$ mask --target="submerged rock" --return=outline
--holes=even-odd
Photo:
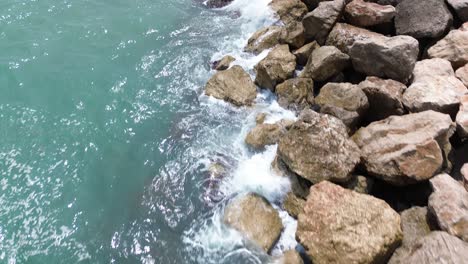
[[[373,197],[348,190],[327,181],[324,181],[312,186],[304,208],[304,212],[299,215],[296,236],[298,240],[305,248],[308,255],[314,264],[331,263],[384,263],[390,256],[401,241],[402,235],[400,224],[400,216],[387,204],[382,200]]]
[[[317,183],[323,180],[327,180],[339,182],[345,182],[350,179],[352,173],[355,167],[359,163],[360,157],[360,152],[358,147],[349,139],[346,126],[338,119],[332,116],[319,114],[310,110],[304,110],[301,114],[299,120],[295,122],[285,135],[280,139],[278,149],[278,155],[290,170],[313,183]]]
[[[291,110],[298,111],[298,112],[309,107],[314,103],[314,84],[312,79],[308,78],[293,78],[286,81],[276,86],[276,92],[278,99],[278,104],[283,107]]]
[[[207,7],[212,8],[220,8],[228,5],[234,0],[207,0],[205,3]]]
[[[213,68],[218,71],[220,71],[228,69],[231,63],[236,60],[235,58],[229,55],[225,56],[221,59],[213,63]]]
[[[372,26],[384,23],[392,22],[393,17],[394,17],[396,12],[395,8],[391,5],[382,5],[374,3],[361,0],[354,0],[346,6],[345,11],[345,17],[347,21],[351,24],[358,26],[365,27]]]
[[[460,104],[460,97],[468,93],[468,90],[461,81],[457,79],[449,61],[442,59],[437,58],[433,59],[429,59],[417,62],[413,72],[413,82],[406,91],[403,96],[403,102],[409,111],[414,112],[419,112],[427,110],[431,110],[454,115],[458,109],[458,105]]]
[[[445,59],[451,62],[452,66],[456,69],[463,66],[468,63],[468,30],[463,28],[456,30],[450,30],[449,34],[435,44],[435,45],[428,49],[428,54],[429,58],[440,58]]]
[[[338,20],[339,20],[343,12],[345,5],[345,0],[335,0],[333,1],[320,2],[317,8],[316,8],[305,16],[302,21],[305,29],[305,35],[307,39],[312,40],[316,40],[320,45],[324,44],[330,31]]]
[[[447,2],[455,11],[457,15],[461,21],[466,22],[468,21],[468,0],[447,0]]]
[[[433,214],[434,214],[441,229],[452,235],[456,236],[467,242],[468,242],[468,193],[465,188],[448,174],[440,174],[429,181],[434,191],[429,198],[429,208]]]
[[[311,78],[316,81],[324,81],[335,75],[339,73],[349,65],[349,56],[341,52],[340,50],[333,46],[323,46],[314,50],[311,55],[303,71],[300,76],[304,78]]]
[[[371,123],[369,126],[359,129],[353,137],[353,139],[362,150],[362,154],[363,164],[369,173],[383,180],[396,185],[405,185],[422,181],[428,180],[440,171],[444,165],[444,158],[451,148],[449,139],[454,132],[454,126],[449,115],[444,114],[432,111],[426,111],[420,113],[404,115],[405,116],[391,116],[383,120]]]
[[[307,7],[302,1],[298,0],[272,0],[269,5],[278,15],[285,25],[289,25],[288,24],[296,22],[300,22],[307,13],[308,12]]]
[[[218,72],[212,76],[208,82],[205,87],[205,91],[206,95],[230,102],[237,106],[247,105],[251,105],[256,97],[256,87],[252,81],[248,73],[244,71],[242,67],[236,65],[227,70]]]
[[[251,52],[255,54],[259,54],[264,50],[269,49],[279,44],[281,36],[283,30],[281,26],[271,26],[265,27],[257,31],[250,37],[244,50],[248,52]]]
[[[257,64],[254,68],[257,74],[256,76],[255,83],[261,87],[269,89],[274,91],[277,84],[281,83],[287,79],[291,78],[293,76],[296,65],[296,59],[294,55],[290,53],[288,45],[279,45],[270,51],[266,57]]]
[[[225,209],[224,219],[224,223],[240,232],[243,235],[267,252],[269,252],[279,238],[280,235],[283,229],[282,223],[278,213],[267,200],[260,196],[255,194],[249,194],[231,202]]]
[[[314,42],[309,43],[294,51],[293,53],[296,57],[297,64],[301,65],[305,65],[307,63],[308,59],[314,50],[320,47],[315,40]]]

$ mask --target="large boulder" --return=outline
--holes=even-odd
[[[395,15],[395,8],[391,5],[381,5],[376,3],[368,2],[361,0],[354,0],[346,6],[345,11],[345,17],[347,22],[354,25],[362,27],[374,26],[380,24],[392,22],[392,20]]]
[[[372,123],[368,126],[358,130],[352,138],[362,150],[362,155],[363,163],[367,171],[374,176],[396,185],[405,185],[422,181],[428,180],[441,170],[445,164],[443,159],[451,149],[449,139],[454,132],[454,126],[449,115],[444,114],[432,111],[427,111],[419,113],[405,115],[403,116],[391,116],[386,119]]]
[[[468,0],[447,0],[448,3],[455,11],[460,20],[464,22],[468,22]]]
[[[419,45],[417,40],[409,36],[400,36],[390,37],[380,36],[371,38],[357,39],[351,47],[349,53],[355,70],[368,75],[393,79],[398,81],[405,82],[410,78],[419,53]]]
[[[322,87],[319,94],[315,99],[315,103],[321,107],[320,111],[323,113],[332,115],[342,120],[345,125],[352,129],[355,129],[368,109],[369,105],[368,100],[364,92],[356,85],[349,83],[328,83]]]
[[[283,32],[283,27],[272,25],[274,26],[270,26],[262,28],[257,31],[250,37],[244,50],[248,52],[251,52],[255,54],[259,54],[264,50],[272,48],[280,43],[281,35]]]
[[[428,206],[432,213],[434,214],[441,229],[452,235],[459,237],[468,243],[468,193],[465,188],[448,174],[440,174],[430,180],[431,185],[434,191],[429,198]]]
[[[422,1],[404,0],[396,6],[396,12],[395,21],[396,33],[399,35],[408,35],[418,39],[425,38],[437,38],[443,35],[452,26],[453,18],[444,1],[438,0],[426,0]]]
[[[316,40],[320,45],[324,44],[330,31],[336,23],[340,18],[344,10],[346,4],[344,0],[335,0],[333,1],[320,2],[318,7],[311,12],[306,15],[303,19],[303,26],[304,24],[306,38],[310,40]]]
[[[304,110],[301,114],[299,120],[293,124],[286,134],[280,139],[278,149],[278,155],[290,170],[313,183],[317,183],[323,180],[327,180],[339,182],[346,182],[350,178],[355,166],[360,162],[360,152],[355,143],[348,138],[347,129],[341,120],[331,116],[319,114],[310,110]]]
[[[378,38],[383,37],[383,35],[364,29],[347,24],[343,23],[337,23],[328,36],[326,43],[328,45],[335,46],[343,52],[349,55],[349,50],[356,40],[360,40],[372,38]]]
[[[256,97],[256,87],[252,81],[248,73],[244,71],[242,67],[236,65],[227,70],[218,72],[211,77],[205,87],[205,91],[206,95],[230,102],[238,106],[247,105],[251,105]]]
[[[402,233],[400,225],[400,216],[384,201],[365,194],[361,194],[343,188],[328,181],[324,181],[312,186],[304,208],[304,212],[299,215],[296,236],[298,240],[305,248],[308,255],[314,264],[331,263],[384,263],[390,256],[402,240]]]
[[[455,72],[455,76],[462,81],[463,84],[467,87],[468,87],[468,64],[464,65],[466,66],[461,67]]]
[[[305,65],[307,63],[308,59],[314,50],[320,47],[317,43],[318,42],[314,41],[309,43],[294,51],[293,53],[296,57],[297,64],[301,65]]]
[[[260,196],[255,194],[249,194],[247,195],[236,199],[227,206],[224,213],[224,223],[238,231],[248,239],[258,245],[259,247],[268,252],[274,245],[279,238],[283,228],[282,222],[277,211],[275,210],[267,200]]]
[[[403,94],[407,87],[402,83],[389,79],[381,79],[377,77],[367,77],[365,81],[361,82],[359,86],[366,95],[369,102],[369,109],[366,116],[368,121],[377,121],[388,117],[392,115],[401,115],[405,113],[405,109],[402,102]]]
[[[324,81],[338,74],[349,65],[349,56],[341,52],[340,50],[333,46],[323,46],[314,50],[311,55],[303,71],[300,76],[304,78],[311,78],[316,81]]]
[[[460,101],[460,97],[467,93],[468,93],[468,89],[464,86],[462,82],[456,78],[452,67],[449,61],[442,59],[437,58],[433,59],[429,59],[417,62],[413,72],[413,82],[406,91],[403,96],[403,102],[409,111],[414,112],[419,112],[428,110],[432,110],[453,115],[457,112]]]
[[[272,9],[274,11],[277,13],[279,17],[285,25],[295,22],[300,22],[305,15],[307,14],[308,10],[306,5],[302,1],[298,0],[272,0],[269,5]]]
[[[468,63],[468,29],[463,29],[454,30],[450,31],[449,34],[435,44],[435,45],[428,49],[428,54],[429,58],[440,58],[445,59],[451,62],[452,66],[456,69],[463,66]]]
[[[424,264],[443,263],[464,264],[468,258],[468,243],[466,243],[456,237],[440,231],[434,231],[418,240],[413,245],[399,249],[392,257],[388,263],[391,264],[408,264],[419,263]]]
[[[279,45],[270,51],[266,57],[257,64],[254,68],[256,72],[256,76],[255,83],[261,87],[269,89],[274,91],[276,85],[292,77],[294,73],[296,66],[296,59],[294,55],[289,51],[288,45]]]
[[[308,78],[292,78],[294,79],[289,79],[282,83],[276,86],[276,92],[278,99],[278,104],[284,108],[299,112],[309,107],[314,103],[314,84],[312,79]]]
[[[273,124],[259,124],[252,129],[247,135],[245,139],[246,144],[256,149],[261,149],[268,145],[272,145],[277,143],[282,135],[286,132],[286,123],[281,121]]]
[[[403,240],[402,242],[403,246],[409,246],[414,244],[418,240],[423,237],[427,235],[433,230],[436,230],[437,226],[429,213],[427,207],[421,207],[415,206],[401,212],[401,225],[403,233]]]

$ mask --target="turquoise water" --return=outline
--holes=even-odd
[[[240,164],[248,163],[255,153],[248,152],[240,140],[248,127],[253,125],[255,113],[263,109],[279,112],[271,102],[270,94],[263,95],[255,109],[237,109],[203,96],[203,85],[211,74],[209,61],[230,51],[240,52],[247,36],[255,29],[269,21],[262,9],[245,8],[249,1],[236,0],[232,8],[211,11],[191,0],[2,0],[0,6],[0,263],[260,263],[265,256],[248,248],[239,236],[218,223],[226,198],[243,191],[257,188],[262,184],[257,182],[233,189],[232,179],[236,180],[235,174],[228,177],[231,184],[221,184],[209,178],[208,165],[217,161],[235,172]],[[250,70],[257,58],[242,53],[240,63]],[[273,158],[271,149],[266,155],[265,165]]]

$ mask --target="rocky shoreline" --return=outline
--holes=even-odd
[[[245,51],[256,54],[269,52],[254,68],[255,80],[240,66],[229,66],[237,59],[228,55],[212,65],[216,72],[206,84],[205,94],[240,107],[248,107],[254,104],[258,89],[267,89],[276,94],[279,106],[297,113],[298,120],[282,120],[273,124],[264,123],[265,115],[258,115],[256,127],[249,132],[245,141],[254,151],[260,151],[267,145],[278,145],[276,157],[271,167],[278,176],[290,178],[291,189],[280,206],[297,220],[296,240],[303,247],[302,254],[294,250],[286,251],[277,261],[281,263],[413,263],[466,263],[468,259],[468,164],[454,164],[453,149],[468,140],[468,0],[332,0],[273,0],[269,5],[278,17],[278,23],[256,31],[246,44]],[[244,235],[252,244],[268,253],[282,235],[283,227],[279,215],[270,202],[257,194],[251,193],[232,200],[225,210],[224,222]],[[226,0],[209,0],[209,7],[220,7],[231,2]],[[454,168],[460,168],[462,177],[456,179]]]

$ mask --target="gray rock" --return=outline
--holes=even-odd
[[[206,4],[207,7],[212,8],[220,8],[228,5],[234,0],[207,0],[205,4]]]
[[[403,94],[407,87],[401,83],[390,79],[386,80],[375,77],[367,77],[365,81],[361,82],[359,86],[367,96],[369,103],[369,109],[367,112],[367,120],[372,121],[376,121],[387,118],[392,115],[401,115],[405,113],[405,110],[402,102]]]
[[[394,16],[396,12],[395,8],[391,5],[382,5],[374,3],[361,0],[354,0],[346,6],[345,11],[345,17],[347,22],[354,25],[362,27],[367,27],[392,22]]]
[[[340,50],[333,46],[322,46],[322,47],[315,49],[312,53],[300,77],[305,78],[311,78],[316,81],[324,81],[331,77],[336,75],[339,73],[349,65],[349,56],[341,52]]]
[[[371,38],[378,38],[383,37],[383,35],[364,29],[347,24],[343,23],[337,23],[328,36],[326,43],[328,45],[335,46],[343,52],[349,55],[349,50],[356,40],[363,40]]]
[[[403,239],[402,244],[405,246],[410,246],[412,245],[421,238],[431,233],[431,231],[436,229],[437,227],[430,215],[427,207],[418,207],[416,206],[401,212],[401,225],[403,232]]]
[[[296,22],[300,22],[307,13],[308,11],[307,7],[302,1],[298,0],[272,0],[269,5],[278,15],[281,20],[282,20],[284,24],[288,25],[288,24]]]
[[[292,22],[283,27],[280,36],[280,42],[283,43],[291,45],[289,46],[296,49],[301,47],[305,44],[305,39],[304,28],[301,22]]]
[[[288,45],[279,45],[270,51],[266,57],[257,64],[254,68],[256,72],[256,76],[255,83],[261,87],[269,89],[274,91],[277,84],[281,83],[293,76],[296,66],[296,59],[294,55],[290,53]]]
[[[468,63],[468,30],[463,27],[457,30],[452,30],[442,39],[435,44],[435,45],[428,49],[428,54],[429,58],[440,58],[445,59],[451,62],[452,66],[456,69],[463,66]],[[467,25],[467,29],[468,27],[468,23],[464,23]]]
[[[453,18],[444,1],[438,0],[426,0],[422,1],[404,0],[396,6],[395,24],[397,35],[408,35],[418,39],[423,38],[437,38],[443,35],[452,26]]]
[[[345,184],[344,187],[350,190],[355,191],[359,193],[365,194],[369,194],[372,190],[374,184],[374,180],[372,178],[363,176],[362,175],[359,175],[352,177],[350,181]]]
[[[445,164],[444,158],[451,148],[449,139],[454,132],[454,125],[449,115],[444,114],[432,111],[427,111],[419,113],[405,115],[403,116],[391,116],[386,119],[372,123],[368,126],[358,130],[352,138],[362,150],[363,165],[370,174],[392,184],[399,185],[405,185],[429,179],[439,172]]]
[[[301,65],[305,65],[307,63],[308,59],[314,50],[320,47],[320,45],[318,45],[316,41],[312,41],[314,42],[309,43],[294,51],[293,53],[296,57],[297,64]]]
[[[448,3],[455,11],[460,20],[464,22],[468,22],[468,0],[447,0]]]
[[[252,104],[256,97],[256,87],[252,81],[248,73],[247,73],[239,66],[236,65],[227,70],[218,72],[212,76],[208,82],[205,87],[205,91],[206,95],[230,102],[237,106],[248,105]]]
[[[448,174],[440,174],[430,180],[431,185],[434,191],[429,198],[428,204],[430,211],[434,214],[441,229],[452,235],[456,236],[467,242],[468,242],[468,193],[465,188]]]
[[[276,92],[278,99],[278,104],[283,107],[291,110],[299,112],[309,107],[314,103],[314,84],[312,79],[308,78],[293,78],[286,81],[276,86]]]
[[[282,32],[283,32],[283,28],[279,26],[268,26],[257,31],[249,38],[245,51],[254,53],[255,54],[259,54],[264,50],[269,49],[279,44]]]
[[[305,29],[305,33],[306,39],[312,40],[316,40],[320,45],[324,44],[330,31],[336,23],[340,18],[344,10],[345,4],[345,0],[336,0],[332,1],[320,2],[318,7],[311,12],[306,15],[303,19],[303,24]]]

